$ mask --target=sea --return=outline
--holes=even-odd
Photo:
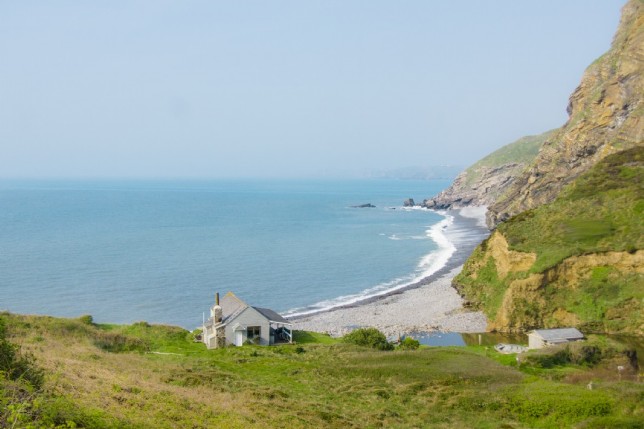
[[[453,217],[425,209],[403,207],[403,200],[413,198],[417,201],[435,195],[450,184],[447,180],[422,181],[383,179],[355,180],[0,180],[0,309],[17,313],[75,317],[88,314],[101,323],[131,323],[137,321],[178,325],[190,329],[200,325],[216,294],[231,291],[251,305],[273,309],[289,317],[341,307],[408,286],[444,268],[456,248],[443,231]],[[376,207],[357,207],[368,203]]]

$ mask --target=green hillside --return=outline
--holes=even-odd
[[[76,320],[5,314],[0,315],[0,326],[6,325],[6,332],[0,329],[0,427],[33,428],[213,428],[377,428],[458,427],[479,428],[570,427],[578,424],[589,428],[612,427],[637,427],[643,416],[640,401],[642,389],[628,360],[628,350],[600,338],[582,348],[561,349],[547,355],[532,353],[518,369],[515,356],[499,355],[478,346],[381,351],[326,339],[324,344],[317,342],[320,336],[297,332],[300,344],[268,347],[248,346],[206,351],[204,344],[194,342],[189,332],[176,327],[149,325],[143,322],[128,326],[94,325],[88,317]],[[618,364],[627,367],[620,381],[611,368]],[[597,387],[591,392],[585,386],[592,379]]]
[[[507,239],[512,249],[524,252],[533,252],[537,254],[537,260],[531,271],[539,272],[560,262],[567,257],[581,254],[614,251],[632,252],[644,248],[644,147],[637,147],[607,157],[565,189],[553,203],[523,213],[500,225],[498,229]]]
[[[499,236],[492,236],[476,250],[455,282],[463,294],[483,309],[491,320],[494,328],[504,330],[526,329],[545,326],[577,325],[594,331],[625,332],[641,335],[644,324],[642,303],[644,299],[644,277],[641,271],[644,243],[644,148],[637,147],[607,157],[564,189],[554,202],[522,213],[499,225],[496,231],[507,241],[508,251],[493,246]],[[505,258],[512,260],[512,251],[535,256],[535,261],[527,268],[513,268],[510,261],[507,275],[500,274],[498,260]]]
[[[524,168],[530,165],[537,155],[539,150],[543,144],[555,130],[553,130],[537,135],[523,137],[512,143],[506,145],[493,152],[466,169],[466,184],[471,185],[480,180],[482,171],[487,168],[492,169],[507,164],[522,164]]]

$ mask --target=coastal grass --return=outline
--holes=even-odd
[[[87,324],[80,320],[3,314],[9,338],[26,353],[32,353],[45,374],[44,386],[22,402],[34,405],[20,417],[39,426],[76,424],[80,427],[221,427],[240,428],[294,427],[366,428],[389,427],[447,427],[507,428],[569,426],[600,427],[617,422],[625,428],[642,419],[641,385],[630,381],[604,381],[599,389],[589,392],[582,383],[551,376],[556,369],[541,368],[532,374],[515,365],[509,357],[500,358],[482,347],[452,347],[383,351],[335,341],[321,334],[298,332],[299,344],[269,347],[249,346],[207,350],[204,345],[194,342],[191,333],[177,327],[153,325],[141,322],[128,326]],[[0,380],[0,397],[6,398],[11,385]],[[110,341],[132,345],[127,347],[104,346]],[[575,368],[574,373],[585,373],[583,368]]]

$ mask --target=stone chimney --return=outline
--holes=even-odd
[[[212,310],[212,316],[215,323],[221,323],[223,316],[223,314],[222,307],[220,306],[219,295],[218,291],[215,295],[215,305]]]

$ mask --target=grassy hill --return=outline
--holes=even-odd
[[[537,135],[523,137],[512,143],[506,145],[493,152],[466,169],[466,185],[469,186],[480,181],[483,172],[487,169],[494,169],[507,164],[520,164],[523,169],[530,165],[537,155],[544,142],[553,134],[554,130]]]
[[[525,329],[544,326],[574,325],[597,331],[625,332],[643,335],[644,325],[642,302],[644,298],[644,276],[642,272],[644,239],[644,147],[636,147],[607,157],[564,189],[555,201],[520,214],[499,225],[496,232],[476,250],[455,281],[461,292],[485,311],[495,328],[503,330]]]
[[[94,325],[89,318],[72,319],[1,314],[0,318],[7,327],[7,339],[21,345],[20,357],[30,352],[35,358],[31,368],[44,370],[44,384],[33,387],[26,378],[0,371],[0,427],[173,428],[225,427],[230,428],[292,428],[463,427],[482,428],[567,427],[578,425],[589,428],[610,427],[638,427],[642,418],[641,385],[630,380],[635,374],[630,368],[620,381],[614,373],[614,364],[629,365],[624,355],[616,351],[604,365],[573,364],[558,365],[536,354],[518,369],[514,356],[497,355],[481,347],[424,348],[410,351],[379,351],[346,344],[318,334],[298,332],[298,345],[270,347],[247,346],[208,351],[185,330],[168,326],[151,326],[144,322],[128,326]],[[590,379],[597,385],[591,392],[585,388]]]
[[[422,203],[426,207],[436,209],[457,208],[472,205],[491,205],[512,185],[513,181],[527,169],[533,162],[542,146],[553,133],[553,130],[539,135],[524,137],[514,142],[504,146],[469,167],[458,176],[450,187],[434,197],[426,200]]]

